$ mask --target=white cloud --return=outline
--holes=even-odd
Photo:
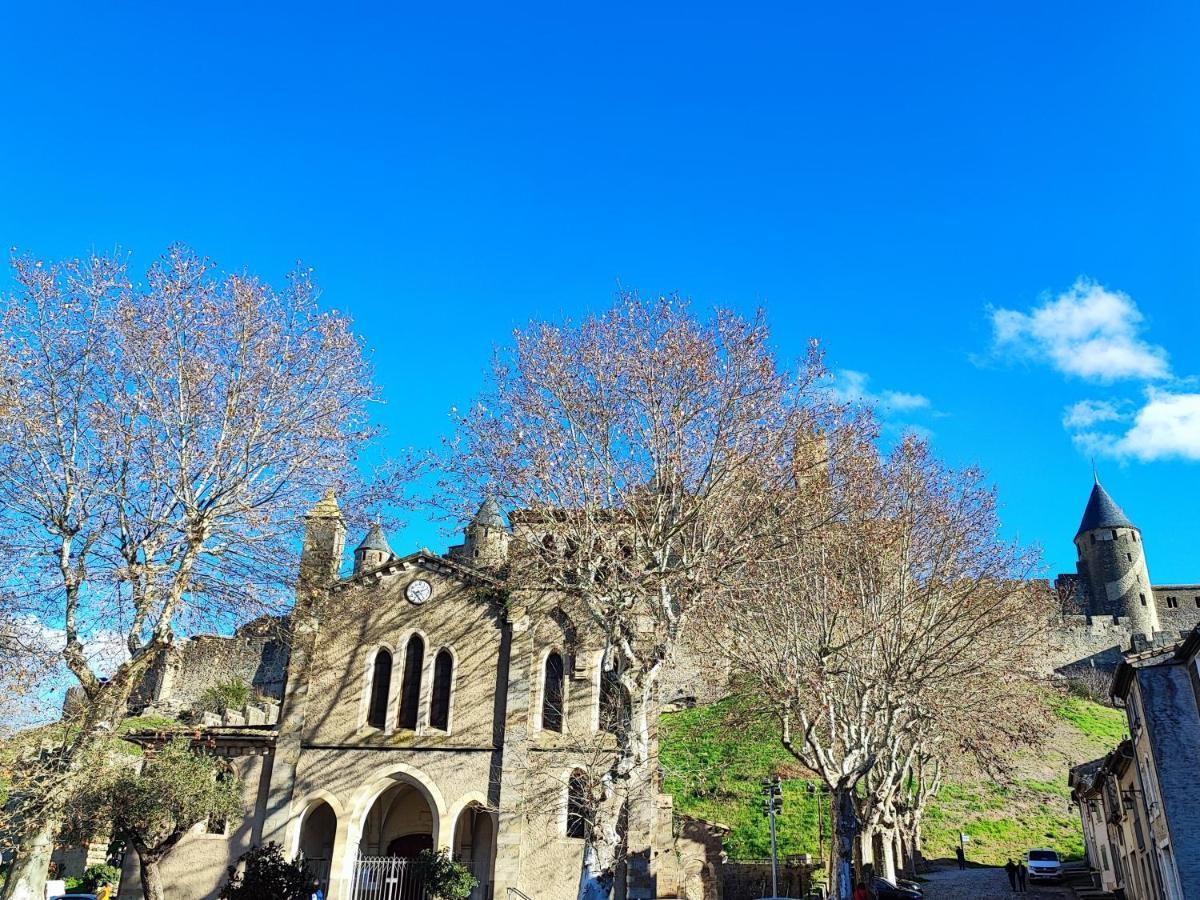
[[[1200,393],[1174,393],[1150,390],[1146,403],[1138,412],[1129,431],[1115,444],[1114,451],[1116,455],[1133,457],[1142,461],[1175,458],[1200,461]]]
[[[1073,404],[1065,409],[1062,422],[1065,428],[1072,430],[1090,427],[1098,423],[1104,422],[1125,420],[1129,417],[1121,410],[1125,403],[1116,401],[1090,400],[1083,400]]]
[[[839,403],[860,403],[875,407],[884,412],[908,412],[927,409],[931,406],[929,399],[923,395],[889,390],[875,392],[868,388],[869,376],[859,371],[844,369],[836,372],[829,394]]]
[[[1073,435],[1074,443],[1086,453],[1147,462],[1168,459],[1200,461],[1200,393],[1162,391],[1153,388],[1148,390],[1145,403],[1132,417],[1132,421],[1123,434],[1084,430]],[[1090,424],[1111,419],[1096,419],[1089,423],[1080,423],[1079,427],[1086,428]],[[1117,417],[1123,421],[1130,420],[1130,416],[1121,414]]]
[[[1048,364],[1064,374],[1104,383],[1130,378],[1148,380],[1164,378],[1171,374],[1165,348],[1144,341],[1139,335],[1144,317],[1130,296],[1081,278],[1068,290],[1026,312],[1008,309],[994,309],[991,313],[995,349]]]

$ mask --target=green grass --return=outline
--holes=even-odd
[[[780,744],[776,724],[765,716],[752,714],[728,699],[714,705],[663,715],[659,754],[665,774],[665,790],[673,796],[677,812],[730,826],[725,848],[733,858],[764,857],[769,851],[769,831],[761,807],[761,779],[779,773],[784,779],[784,810],[779,819],[780,853],[818,853],[817,800],[805,790],[806,774]],[[1068,858],[1083,854],[1079,818],[1069,806],[1066,763],[1051,779],[1023,778],[1004,785],[985,778],[945,784],[927,813],[924,829],[925,852],[932,858],[952,857],[960,829],[970,837],[969,856],[975,861],[998,864],[1035,846],[1051,846]],[[1114,746],[1126,735],[1124,713],[1078,697],[1053,693],[1046,698],[1055,715],[1070,726],[1072,747],[1051,747],[1066,759],[1095,746],[1095,756]]]
[[[1077,696],[1054,693],[1049,696],[1048,701],[1051,708],[1057,717],[1070,724],[1081,733],[1109,748],[1114,747],[1128,735],[1126,714],[1123,710],[1107,707]]]
[[[782,855],[804,853],[818,854],[819,836],[818,803],[807,791],[803,771],[781,745],[775,724],[764,716],[749,714],[728,700],[712,705],[662,716],[659,758],[665,774],[665,790],[673,796],[676,812],[723,824],[732,829],[725,842],[726,850],[733,858],[760,858],[769,855],[770,842],[768,821],[762,810],[761,780],[779,773],[783,780],[783,809],[777,820],[779,850]],[[826,838],[829,825],[825,820]]]
[[[968,785],[948,784],[941,791],[926,814],[923,835],[926,854],[932,858],[952,857],[961,831],[970,837],[969,857],[974,861],[998,865],[1030,848],[1044,846],[1056,849],[1068,859],[1082,855],[1082,838],[1078,816],[1068,805],[1069,792],[1065,772],[1053,781],[1022,779],[1006,785],[984,780],[974,781]]]

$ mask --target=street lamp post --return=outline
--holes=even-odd
[[[772,897],[778,897],[778,864],[776,822],[776,814],[783,808],[781,777],[777,775],[773,778],[763,779],[764,809],[769,821],[771,845],[772,887]]]

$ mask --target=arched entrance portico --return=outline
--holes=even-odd
[[[337,852],[334,868],[337,887],[331,900],[420,900],[424,893],[410,861],[422,850],[447,845],[447,836],[443,832],[447,809],[440,793],[424,773],[408,765],[396,764],[382,770],[357,791],[350,806],[346,846]]]

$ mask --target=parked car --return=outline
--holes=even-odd
[[[56,895],[50,898],[50,900],[96,900],[96,895],[89,893],[70,893],[66,894]]]
[[[872,892],[876,900],[922,900],[923,896],[920,891],[901,887],[885,878],[876,878],[872,885]]]
[[[1059,880],[1062,876],[1062,866],[1060,858],[1055,850],[1042,848],[1029,850],[1026,855],[1026,863],[1028,871],[1028,877],[1030,881],[1043,880]]]
[[[919,894],[923,894],[923,888],[921,884],[917,882],[897,877],[896,882],[897,887],[903,890],[913,891]]]

